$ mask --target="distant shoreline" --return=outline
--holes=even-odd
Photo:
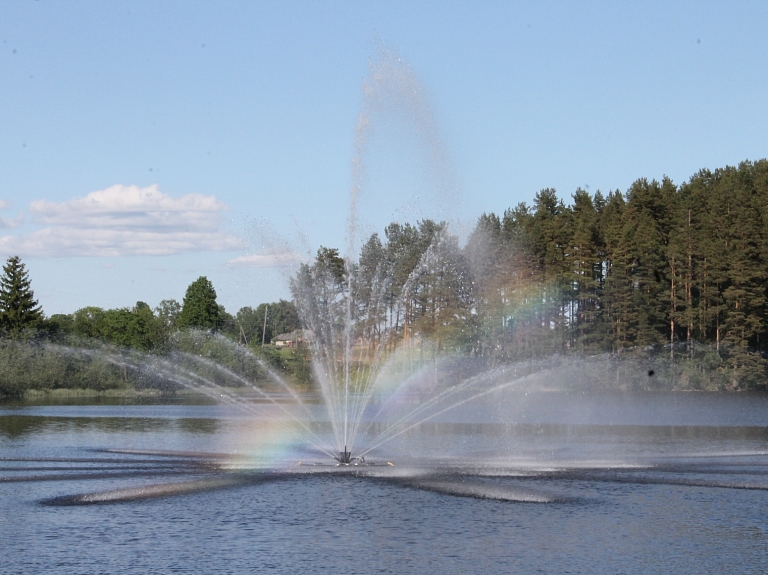
[[[89,405],[92,401],[111,400],[129,400],[124,404],[143,403],[173,403],[193,405],[219,405],[215,400],[204,394],[192,390],[184,389],[171,392],[154,389],[112,389],[100,391],[91,389],[69,389],[63,388],[48,390],[27,390],[22,397],[0,397],[0,407],[24,406],[45,403],[72,405]],[[539,391],[543,393],[559,393],[565,395],[611,395],[626,394],[637,395],[670,394],[694,394],[747,395],[764,396],[768,394],[768,390],[703,390],[681,389],[635,389],[631,390],[613,389],[599,389],[583,390],[565,389],[561,390],[550,389]],[[253,391],[243,388],[227,388],[227,392],[249,397],[260,399]],[[310,403],[314,403],[320,399],[315,391],[297,391],[298,395]],[[270,392],[274,397],[279,398],[287,394],[276,392]],[[283,399],[291,401],[287,396]]]

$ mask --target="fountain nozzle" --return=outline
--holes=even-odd
[[[339,463],[347,465],[352,463],[353,459],[350,452],[348,451],[346,445],[343,452],[339,452],[339,457],[335,458]]]

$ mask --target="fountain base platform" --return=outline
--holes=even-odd
[[[346,445],[343,452],[339,452],[339,456],[334,458],[338,463],[338,465],[366,465],[364,457],[352,457],[352,454],[348,451]]]

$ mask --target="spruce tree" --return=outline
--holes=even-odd
[[[43,315],[42,310],[35,299],[27,271],[18,256],[11,256],[3,267],[3,274],[0,280],[0,324],[2,328],[13,336],[17,336],[27,328],[33,327],[39,322]]]

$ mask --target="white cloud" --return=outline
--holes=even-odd
[[[20,227],[24,221],[24,214],[19,214],[14,218],[6,218],[0,217],[0,229],[11,229]],[[0,199],[0,211],[7,209],[11,205],[8,201]]]
[[[291,267],[299,264],[305,262],[306,258],[294,252],[278,252],[280,253],[262,254],[252,254],[238,257],[228,261],[227,265],[239,267],[274,268]]]
[[[14,218],[4,218],[0,217],[0,229],[12,229],[19,228],[23,224],[24,220],[23,214],[19,214]]]
[[[26,234],[0,237],[0,252],[34,256],[81,256],[110,257],[132,255],[168,255],[187,252],[206,251],[225,251],[243,249],[242,241],[224,230],[221,214],[228,207],[213,196],[190,194],[175,199],[160,192],[156,185],[145,187],[116,185],[109,188],[61,203],[50,202],[45,200],[33,201],[28,209],[33,221],[47,227]]]

